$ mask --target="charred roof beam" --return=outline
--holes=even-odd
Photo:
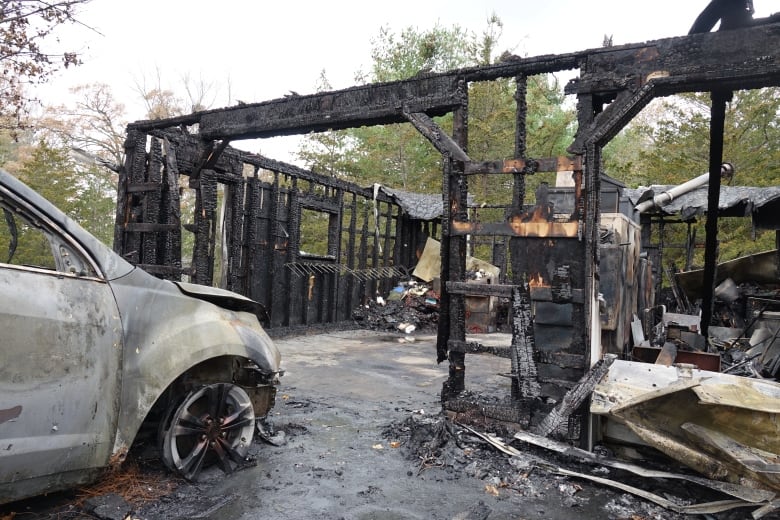
[[[775,23],[744,29],[694,35],[654,41],[641,46],[627,46],[611,52],[594,54],[588,57],[581,73],[581,79],[566,88],[567,93],[605,97],[614,93],[615,99],[598,114],[589,128],[579,130],[574,142],[569,148],[569,153],[582,154],[589,143],[604,146],[654,98],[685,92],[780,86],[780,62],[777,58],[777,50],[780,46],[780,24]]]
[[[516,174],[529,175],[540,172],[553,172],[578,171],[583,169],[581,156],[561,156],[559,157],[533,159],[515,159],[488,161],[474,161],[466,163],[464,174],[468,175],[483,174]]]
[[[424,113],[418,112],[410,113],[404,110],[404,115],[409,122],[444,156],[448,156],[457,161],[466,162],[471,161],[466,153],[461,147],[428,116]]]
[[[436,75],[397,82],[367,85],[343,90],[303,96],[293,96],[261,103],[240,106],[204,113],[200,116],[199,129],[201,137],[206,140],[225,138],[236,139],[259,138],[343,129],[364,126],[408,122],[403,112],[423,112],[430,116],[444,115],[459,107],[465,97],[465,85],[457,75]]]

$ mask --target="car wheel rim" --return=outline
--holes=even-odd
[[[203,467],[215,461],[227,474],[233,471],[233,463],[238,464],[243,462],[254,434],[255,418],[253,407],[248,394],[240,387],[230,384],[213,384],[191,391],[171,417],[170,424],[163,440],[163,460],[170,468],[189,480],[195,479]]]

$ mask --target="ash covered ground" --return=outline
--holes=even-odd
[[[360,330],[278,340],[287,369],[270,422],[273,445],[258,440],[252,447],[250,463],[228,476],[215,467],[204,472],[197,483],[189,483],[165,474],[153,459],[147,459],[152,450],[138,450],[140,476],[117,478],[115,485],[89,502],[103,509],[75,503],[72,493],[0,507],[0,519],[126,518],[151,520],[197,518],[208,519],[456,519],[460,520],[535,519],[648,519],[706,518],[682,516],[629,494],[587,481],[555,474],[557,467],[627,482],[683,503],[723,499],[704,488],[656,479],[638,479],[613,470],[580,464],[542,449],[511,443],[522,455],[509,457],[442,414],[438,395],[448,369],[435,363],[435,336],[390,335]],[[488,356],[468,365],[467,385],[486,381],[490,392],[500,396],[505,379],[494,376],[507,369],[494,364],[505,360]],[[127,510],[111,509],[110,492],[122,496],[134,478],[146,486],[146,499],[117,499],[116,504],[127,503]],[[494,434],[509,443],[512,431],[470,418],[472,428]],[[728,520],[749,517],[749,508],[709,517]]]

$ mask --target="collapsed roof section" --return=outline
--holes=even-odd
[[[721,186],[719,198],[718,213],[720,217],[752,217],[755,224],[759,227],[769,229],[780,229],[780,186],[760,187],[730,186]],[[654,207],[654,211],[668,215],[678,215],[684,220],[706,215],[708,204],[708,188],[704,186],[678,196],[666,204]],[[664,185],[654,185],[646,188],[624,189],[624,194],[634,206],[658,194],[667,193],[674,186]]]

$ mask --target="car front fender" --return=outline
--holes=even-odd
[[[248,312],[227,310],[208,302],[184,295],[173,284],[147,276],[113,285],[122,316],[125,333],[122,386],[118,428],[114,449],[115,454],[122,454],[132,443],[141,425],[149,412],[170,385],[198,366],[197,382],[231,382],[230,364],[207,364],[211,360],[245,360],[251,362],[264,383],[273,383],[280,371],[281,357],[278,350],[260,325],[255,315]],[[214,366],[214,374],[203,371],[210,366]],[[138,285],[144,285],[143,290],[138,290]]]

